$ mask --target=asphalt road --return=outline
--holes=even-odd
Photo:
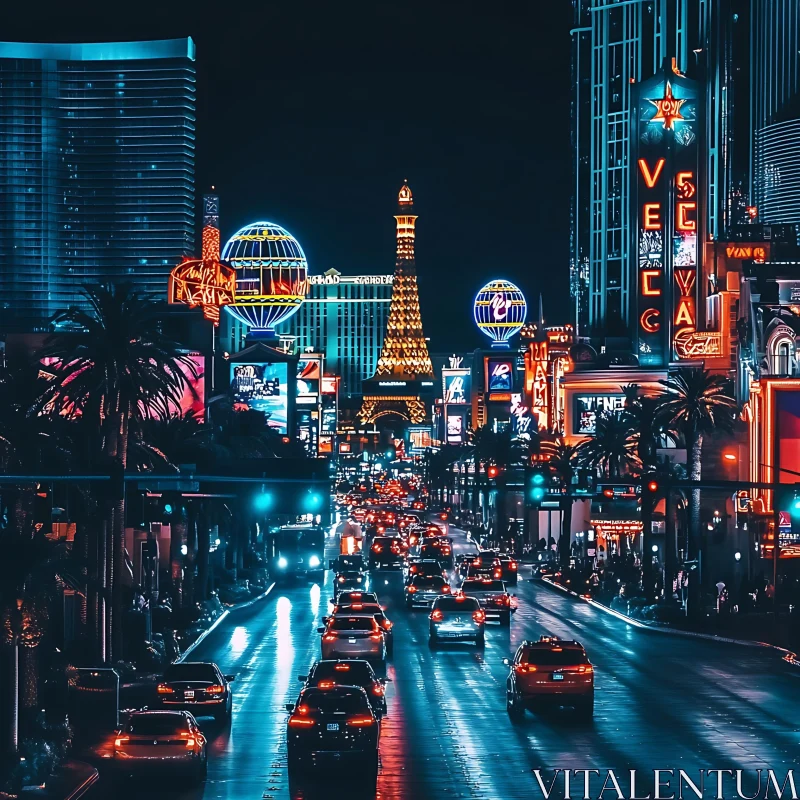
[[[287,774],[284,703],[295,701],[300,685],[297,679],[320,654],[317,630],[331,594],[329,585],[277,586],[269,600],[230,615],[195,651],[191,660],[215,660],[226,673],[235,673],[233,722],[229,732],[215,728],[212,720],[200,720],[211,739],[207,783],[192,789],[164,781],[116,785],[104,779],[94,797],[249,799],[338,797],[429,800],[448,798],[484,798],[491,800],[541,797],[532,769],[614,769],[619,775],[638,768],[646,786],[654,769],[683,769],[692,774],[701,769],[786,770],[793,766],[800,741],[800,672],[782,662],[774,652],[640,631],[548,587],[522,579],[516,589],[518,608],[509,629],[487,624],[486,648],[480,653],[465,644],[430,652],[427,642],[427,613],[407,611],[401,603],[400,576],[378,577],[374,582],[395,624],[395,653],[387,668],[389,714],[382,724],[381,763],[377,786],[353,788],[352,775],[329,774],[300,785],[291,785]],[[521,640],[546,634],[582,641],[596,669],[596,701],[594,722],[580,722],[567,709],[543,715],[528,714],[521,723],[512,723],[505,710],[506,669],[501,660],[512,653]],[[465,549],[464,533],[452,530],[459,551]]]

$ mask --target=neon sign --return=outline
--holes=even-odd
[[[201,259],[193,259],[186,257],[171,271],[168,283],[168,300],[170,304],[184,303],[193,308],[198,306],[202,307],[204,317],[213,322],[215,326],[219,324],[221,307],[233,303],[235,299],[236,283],[235,270],[220,262],[219,198],[215,195],[204,195],[203,200],[203,222]]]
[[[658,122],[663,122],[663,128],[669,130],[674,130],[674,122],[684,120],[684,116],[681,113],[681,109],[686,101],[685,99],[679,99],[674,97],[671,83],[667,80],[664,96],[661,98],[648,100],[656,107],[657,112],[650,120],[651,123]]]
[[[495,280],[485,285],[479,292],[474,301],[473,312],[475,323],[481,331],[492,339],[492,346],[507,348],[509,339],[523,328],[527,312],[527,304],[523,294],[517,286],[505,280]]]
[[[525,354],[525,387],[530,399],[530,412],[536,420],[539,429],[545,430],[549,429],[549,405],[547,372],[549,363],[547,342],[531,342],[528,350]]]
[[[723,336],[722,332],[704,331],[695,331],[690,328],[685,328],[675,333],[673,342],[678,359],[688,359],[711,358],[723,356]]]
[[[470,380],[471,374],[469,370],[463,369],[442,369],[443,393],[443,400],[445,404],[465,404],[469,401],[470,395]]]

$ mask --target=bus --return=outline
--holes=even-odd
[[[324,566],[325,534],[322,528],[309,523],[286,525],[267,533],[266,550],[268,571],[271,579],[277,581],[300,577],[305,577],[321,582],[324,577]]]

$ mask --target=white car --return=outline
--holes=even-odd
[[[321,645],[322,659],[366,659],[384,665],[387,653],[384,633],[376,621],[374,615],[368,613],[329,617],[326,626],[318,628],[318,632],[322,634]]]
[[[133,712],[124,728],[119,731],[115,739],[113,759],[123,773],[136,773],[160,771],[168,773],[180,772],[188,774],[193,780],[200,782],[205,779],[207,772],[207,742],[192,714],[185,711],[147,711]]]

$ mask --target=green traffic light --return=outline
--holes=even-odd
[[[532,480],[533,484],[537,486],[541,486],[545,480],[544,476],[540,473],[534,473]]]
[[[537,487],[532,490],[531,497],[534,502],[541,502],[544,498],[545,492],[543,488]]]
[[[800,516],[800,498],[793,500],[791,509],[791,513],[796,516]]]
[[[268,509],[271,505],[272,501],[272,497],[269,493],[263,492],[263,493],[256,495],[253,502],[255,509],[259,511],[264,511]]]

